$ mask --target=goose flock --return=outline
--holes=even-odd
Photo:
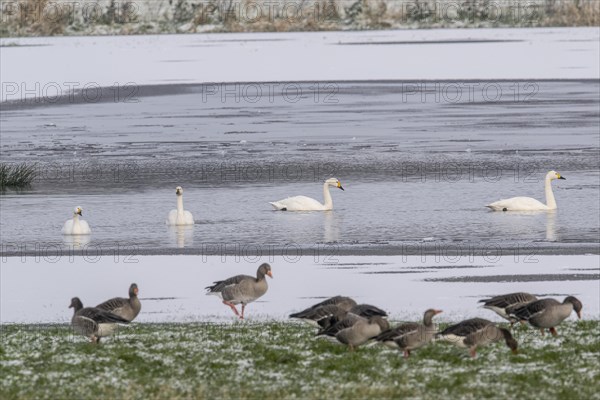
[[[557,206],[552,190],[551,181],[557,179],[566,179],[556,171],[550,171],[546,174],[545,183],[546,204],[529,197],[516,197],[497,201],[485,206],[494,211],[546,211],[555,210]],[[329,189],[332,187],[344,190],[340,181],[336,178],[328,178],[323,185],[323,191],[324,203],[306,196],[295,196],[268,203],[276,210],[281,211],[328,211],[333,210],[333,201]],[[172,226],[179,226],[194,225],[195,221],[191,212],[184,209],[183,200],[183,190],[182,186],[176,186],[176,207],[167,214],[166,224]],[[91,235],[91,230],[88,223],[81,218],[83,209],[78,205],[74,211],[73,218],[66,221],[62,229],[62,235]]]
[[[484,318],[474,318],[465,320],[439,331],[432,319],[443,311],[431,308],[424,312],[422,322],[408,322],[392,327],[389,322],[387,312],[373,305],[358,303],[350,297],[338,295],[313,305],[301,311],[290,314],[290,318],[300,320],[318,328],[316,335],[345,345],[352,351],[369,342],[380,343],[390,348],[402,351],[405,358],[409,358],[412,352],[433,342],[449,342],[457,347],[467,349],[472,357],[476,357],[477,349],[502,340],[513,353],[518,353],[518,344],[510,330]],[[491,310],[510,322],[511,329],[516,321],[540,329],[543,337],[546,329],[554,336],[558,335],[556,327],[571,315],[573,310],[580,319],[583,303],[573,296],[566,297],[562,303],[552,298],[539,299],[530,293],[516,292],[481,300],[484,308]],[[110,336],[118,330],[119,324],[128,324],[136,318],[141,309],[137,284],[131,283],[128,298],[112,298],[94,307],[84,307],[79,297],[72,298],[70,306],[74,311],[71,323],[74,332],[87,337],[94,343],[98,343],[102,337]],[[263,296],[268,291],[267,276],[273,278],[271,265],[264,263],[257,268],[256,276],[238,275],[216,282],[206,288],[208,295],[218,295],[225,305],[231,308],[237,318],[244,319],[245,306]],[[240,313],[237,308],[240,303],[242,308]]]

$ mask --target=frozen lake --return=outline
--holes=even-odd
[[[202,85],[151,89],[135,103],[66,104],[61,106],[10,108],[2,113],[2,159],[9,162],[38,161],[39,176],[31,189],[20,192],[7,191],[0,198],[2,213],[0,228],[5,253],[47,251],[73,248],[68,239],[65,244],[59,230],[76,205],[82,206],[93,233],[86,243],[90,252],[122,251],[146,254],[201,253],[217,245],[227,247],[226,252],[253,251],[257,246],[283,248],[287,245],[310,248],[324,244],[333,245],[337,251],[355,254],[401,254],[403,245],[416,243],[481,249],[491,245],[534,247],[539,251],[554,253],[597,253],[600,203],[598,81],[470,82],[471,88],[498,84],[503,93],[511,93],[511,86],[535,85],[536,93],[520,102],[507,94],[505,101],[485,101],[481,92],[470,100],[465,93],[459,102],[437,101],[438,90],[451,82],[428,82],[428,88],[417,90],[409,82],[336,83],[335,103],[315,101],[311,94],[292,104],[281,95],[254,103],[216,96],[204,97]],[[496,200],[521,195],[544,200],[543,176],[553,168],[568,179],[552,182],[559,209],[554,213],[505,214],[489,212],[484,206]],[[322,181],[333,175],[342,181],[346,192],[333,189],[334,211],[326,213],[276,213],[267,202],[301,194],[322,200]],[[165,226],[166,215],[175,205],[175,186],[184,186],[184,205],[195,215],[196,225],[190,229],[171,230]],[[301,85],[308,94],[311,84]]]

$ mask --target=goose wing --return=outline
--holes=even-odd
[[[106,323],[123,323],[127,324],[130,322],[128,320],[121,317],[110,312],[101,309],[90,307],[81,309],[77,314],[77,317],[92,320],[97,324]]]
[[[446,336],[451,335],[456,336],[465,337],[484,328],[488,325],[493,324],[491,321],[480,318],[474,318],[466,320],[454,325],[450,326],[440,333],[439,332],[439,336]]]
[[[374,340],[382,342],[396,341],[409,334],[415,332],[419,331],[420,324],[416,323],[405,323],[407,324],[402,324],[394,328],[385,331],[378,335]]]
[[[532,302],[537,300],[537,297],[531,294],[523,292],[519,292],[496,296],[488,299],[483,299],[478,302],[484,303],[484,307],[495,307],[504,309],[510,306],[517,304],[522,304]]]
[[[208,294],[222,292],[226,288],[233,285],[236,285],[247,279],[255,280],[256,278],[246,275],[237,275],[221,281],[217,281],[213,282],[213,285],[206,287]]]
[[[560,304],[559,302],[554,299],[541,299],[527,304],[517,308],[511,311],[510,315],[522,320],[526,321],[546,311],[550,307]]]

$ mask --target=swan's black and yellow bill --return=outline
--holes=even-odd
[[[344,191],[344,189],[341,184],[342,183],[338,181],[337,183],[337,187],[342,190]]]

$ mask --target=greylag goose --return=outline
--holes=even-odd
[[[272,279],[271,266],[267,263],[263,263],[257,270],[256,278],[246,275],[238,275],[222,281],[217,281],[211,286],[206,287],[208,295],[218,295],[226,306],[227,304],[240,319],[244,319],[244,314],[245,306],[259,298],[267,292],[268,286],[266,279],[267,274]],[[236,304],[242,304],[241,314],[237,311]]]
[[[503,339],[514,354],[517,354],[518,344],[508,329],[497,327],[493,322],[479,318],[472,318],[451,326],[436,335],[437,339],[449,342],[460,348],[468,348],[472,358],[476,357],[476,352],[477,348],[496,342]]]
[[[321,319],[323,312],[318,310],[324,307],[329,307],[328,309],[332,311],[336,310],[330,306],[337,306],[340,310],[348,311],[357,304],[354,300],[348,297],[338,295],[327,299],[308,308],[299,312],[295,313],[289,315],[289,318],[295,318],[303,320],[310,323],[315,323],[314,317],[315,318]]]
[[[354,322],[342,327],[335,335],[335,337],[339,342],[348,346],[350,351],[352,351],[357,347],[365,343],[378,335],[383,331],[389,329],[389,325],[388,321],[380,316],[373,316],[368,318],[360,317]]]
[[[324,329],[331,325],[331,320],[340,320],[347,314],[347,310],[335,304],[329,304],[313,308],[309,308],[298,313],[290,314],[289,318],[296,318]]]
[[[573,310],[581,320],[582,303],[576,298],[572,296],[567,296],[562,303],[554,299],[541,299],[523,306],[512,311],[511,315],[520,320],[526,321],[531,325],[539,329],[544,336],[544,329],[548,329],[553,336],[557,336],[556,327],[564,320],[569,317]]]
[[[387,313],[379,308],[375,306],[367,304],[361,304],[353,307],[347,312],[339,311],[333,314],[327,319],[322,320],[320,324],[321,330],[318,334],[330,336],[334,336],[330,330],[329,334],[324,332],[330,328],[335,329],[334,326],[340,322],[347,318],[354,320],[358,317],[368,318],[376,316],[387,317]]]
[[[411,351],[424,346],[432,340],[437,330],[432,321],[434,316],[442,312],[441,310],[429,309],[425,311],[422,324],[416,323],[408,323],[402,324],[396,327],[383,332],[374,339],[392,348],[396,348],[402,350],[405,358],[410,356]]]
[[[537,297],[531,294],[524,292],[517,292],[508,294],[495,296],[491,298],[479,300],[480,303],[484,303],[483,307],[491,310],[510,322],[511,326],[518,320],[510,316],[510,313],[514,310],[520,307],[537,300]]]
[[[109,312],[119,316],[131,322],[139,313],[141,309],[141,304],[138,298],[138,287],[136,283],[132,283],[129,288],[129,298],[120,298],[118,297],[110,299],[96,306],[98,308]]]
[[[84,308],[82,302],[78,297],[73,297],[69,308],[74,308],[74,313],[71,322],[74,331],[82,335],[90,338],[93,343],[98,343],[100,338],[112,335],[117,330],[117,323],[127,324],[129,321],[119,316],[97,308],[90,307]]]

